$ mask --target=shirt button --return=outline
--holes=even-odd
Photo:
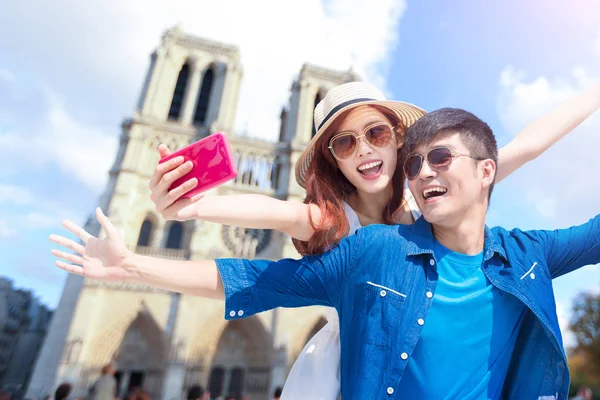
[[[424,320],[421,318],[420,317],[417,321],[420,326],[424,325]]]
[[[531,273],[530,276],[531,279],[535,279],[535,274],[533,273]]]
[[[432,258],[430,261],[430,265],[434,266],[433,265],[435,264],[435,262]]]
[[[408,354],[405,352],[404,351],[401,355],[401,359],[405,360],[408,359]]]
[[[239,310],[238,312],[238,316],[240,316],[240,317],[244,315],[244,311],[243,310]]]
[[[231,318],[232,317],[235,317],[236,313],[236,312],[232,310],[229,314]]]
[[[380,296],[383,297],[385,297],[387,293],[386,292],[385,290],[381,290],[380,292]]]
[[[394,389],[392,387],[388,387],[387,389],[387,393],[390,395],[392,395],[394,393]]]
[[[429,290],[426,294],[427,299],[428,298],[432,298],[433,297],[433,293],[430,291]]]

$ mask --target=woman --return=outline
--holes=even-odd
[[[252,228],[276,229],[291,235],[299,252],[303,254],[319,253],[336,244],[340,239],[364,225],[375,223],[412,223],[419,213],[408,190],[404,190],[402,169],[397,166],[404,130],[425,113],[422,109],[406,103],[389,101],[376,89],[366,83],[355,82],[332,88],[315,110],[316,134],[296,164],[296,176],[299,184],[307,190],[305,204],[277,200],[266,196],[250,195],[207,197],[197,196],[189,200],[176,200],[185,192],[192,189],[197,183],[195,179],[169,192],[170,183],[187,172],[181,160],[174,159],[157,167],[150,184],[152,199],[157,205],[157,210],[167,219],[183,220],[197,218],[213,222]],[[573,101],[530,125],[510,143],[499,152],[499,162],[496,180],[500,181],[528,161],[535,158],[578,125],[600,107],[600,83]],[[339,329],[335,313],[329,312],[327,325],[307,345],[291,371],[283,391],[282,399],[310,398],[321,399],[336,399],[339,394]],[[159,150],[163,158],[170,152],[162,145]]]

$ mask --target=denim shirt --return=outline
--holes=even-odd
[[[372,225],[358,230],[356,234],[344,239],[333,250],[318,256],[308,256],[298,260],[286,259],[280,261],[225,259],[216,260],[225,291],[225,318],[240,319],[272,308],[322,305],[335,307],[339,315],[341,335],[341,387],[344,400],[361,399],[395,399],[402,376],[421,333],[423,319],[427,324],[427,314],[432,304],[437,282],[436,259],[433,250],[434,239],[430,224],[421,218],[412,225]],[[600,263],[600,215],[585,224],[567,229],[548,231],[528,231],[485,228],[483,273],[498,290],[512,294],[525,304],[527,309],[504,385],[503,398],[534,399],[567,399],[570,377],[557,318],[552,279],[586,265]],[[442,331],[439,340],[444,340]]]

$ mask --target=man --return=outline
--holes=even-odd
[[[103,367],[101,371],[101,375],[98,379],[94,384],[90,390],[90,396],[92,400],[113,400],[116,398],[117,390],[117,381],[115,377],[116,369],[114,363],[109,363]]]
[[[404,146],[406,157],[404,171],[424,217],[409,225],[392,226],[372,225],[361,229],[324,255],[277,261],[225,259],[213,261],[170,261],[134,255],[125,247],[116,229],[98,208],[97,217],[107,233],[107,239],[99,240],[67,220],[65,226],[80,237],[86,246],[53,234],[50,239],[82,255],[75,255],[53,250],[54,254],[77,265],[56,261],[60,268],[94,279],[134,282],[200,296],[225,299],[226,319],[239,319],[276,307],[325,305],[337,308],[341,329],[341,370],[342,398],[347,399],[474,398],[567,399],[569,374],[557,319],[551,279],[585,265],[600,262],[600,216],[579,227],[553,231],[509,231],[484,226],[496,170],[497,145],[490,127],[474,115],[459,109],[443,109],[425,115],[408,130]]]

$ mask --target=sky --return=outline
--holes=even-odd
[[[279,130],[279,113],[288,100],[290,85],[305,61],[338,70],[354,69],[363,79],[381,88],[389,98],[408,101],[429,110],[449,106],[470,110],[490,124],[502,146],[529,123],[568,100],[600,79],[600,4],[595,0],[542,0],[490,2],[426,0],[325,0],[187,1],[109,0],[94,3],[59,0],[44,2],[23,1],[6,3],[0,16],[0,148],[4,153],[0,160],[0,274],[15,280],[15,286],[32,289],[48,306],[56,307],[67,274],[55,267],[47,238],[50,233],[64,233],[59,222],[66,217],[82,225],[95,207],[116,155],[121,120],[134,112],[151,53],[158,45],[164,31],[178,24],[186,32],[240,47],[244,72],[234,129],[262,139],[276,140]],[[553,229],[583,223],[598,213],[597,150],[600,146],[600,116],[599,112],[557,145],[496,186],[487,224],[526,229]],[[554,281],[558,313],[568,344],[573,342],[566,329],[573,300],[582,291],[600,291],[600,266],[589,266]]]

